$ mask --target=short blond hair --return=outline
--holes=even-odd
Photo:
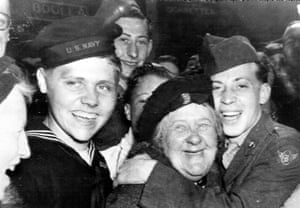
[[[10,74],[17,79],[17,83],[15,85],[20,91],[24,97],[27,103],[31,103],[32,99],[32,97],[36,89],[31,83],[29,79],[28,74],[15,64],[10,64],[6,69],[4,73],[6,73]]]

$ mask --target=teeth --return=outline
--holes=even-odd
[[[81,112],[77,112],[72,114],[74,114],[74,115],[80,118],[87,119],[96,119],[97,118],[97,114],[93,113],[87,113]]]
[[[237,121],[237,120],[241,114],[240,112],[222,112],[223,121],[232,122]]]
[[[240,115],[240,113],[238,112],[224,112],[221,114],[225,117],[231,117]]]
[[[131,62],[125,61],[124,62],[126,65],[135,66],[138,64],[135,62]]]
[[[184,151],[188,154],[200,154],[205,150],[199,150],[197,151]]]

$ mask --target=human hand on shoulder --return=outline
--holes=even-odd
[[[130,159],[126,160],[122,166],[120,168],[116,179],[116,183],[119,184],[142,184],[146,183],[149,177],[157,162],[156,160],[151,159],[151,157],[146,154],[140,154]]]

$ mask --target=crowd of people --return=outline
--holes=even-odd
[[[36,77],[34,84],[26,68],[19,67],[14,59],[5,55],[11,21],[9,0],[1,0],[0,9],[0,168],[0,207],[9,208],[120,208],[132,207],[155,208],[230,208],[298,208],[300,201],[300,159],[299,92],[299,74],[297,70],[300,63],[300,24],[297,20],[288,25],[281,38],[268,44],[263,50],[257,51],[246,37],[238,35],[223,37],[207,33],[198,54],[192,55],[185,68],[180,66],[177,58],[170,54],[165,54],[149,60],[153,46],[151,22],[135,0],[122,0],[106,1],[94,16],[74,16],[54,21],[44,27],[28,46],[35,56],[31,58]],[[46,114],[41,115],[32,114],[27,110],[35,93],[44,94],[48,102],[43,102]]]

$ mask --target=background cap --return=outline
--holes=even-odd
[[[300,39],[300,22],[299,20],[295,20],[295,21],[290,22],[286,28],[282,36],[282,41],[284,41],[291,38],[295,38]]]
[[[141,15],[145,15],[137,1],[135,0],[103,0],[102,3],[99,8],[95,15],[96,16],[104,20],[104,25],[109,24],[116,21],[118,19],[123,16],[125,16],[129,13],[133,11],[140,13]]]

